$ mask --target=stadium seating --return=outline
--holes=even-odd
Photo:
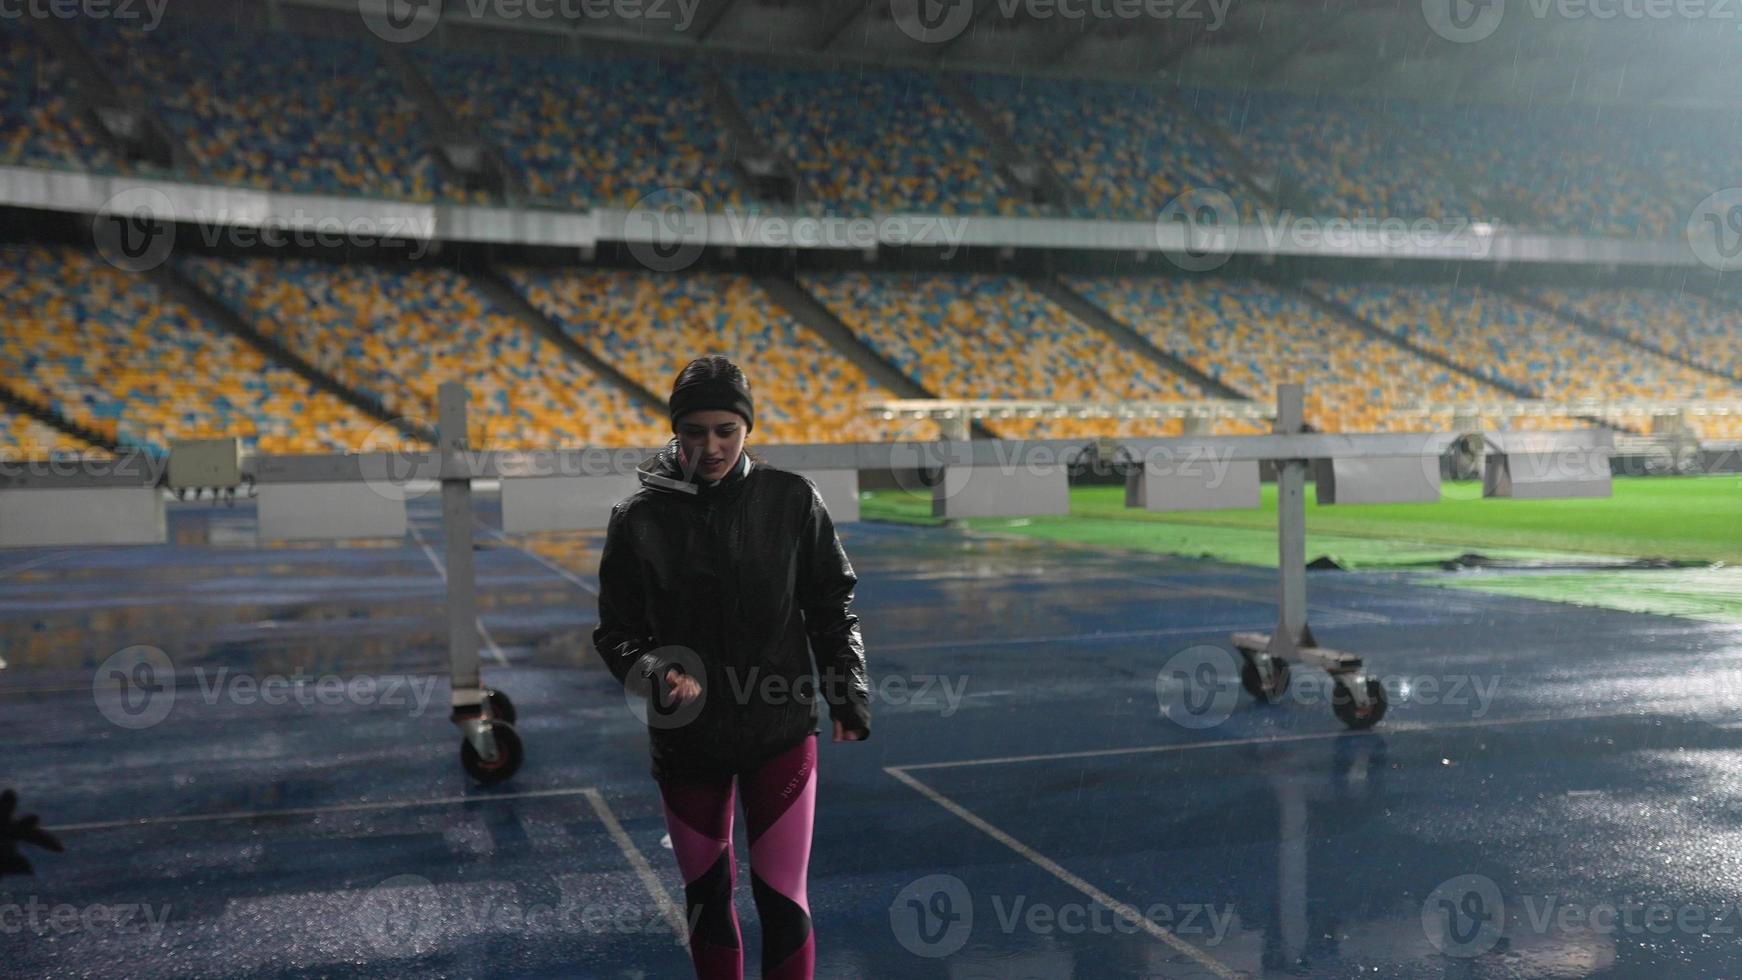
[[[1195,384],[1133,356],[1100,332],[1077,321],[1021,280],[997,276],[838,273],[805,275],[800,282],[891,364],[940,398],[1082,401],[1175,401],[1205,398]],[[1180,433],[1179,421],[1096,419],[1012,420],[988,421],[988,428],[1005,438],[1071,438],[1102,435],[1150,436]]]
[[[1419,431],[1433,427],[1426,419],[1396,414],[1418,399],[1467,398],[1496,393],[1468,377],[1371,338],[1287,288],[1253,279],[1192,277],[1100,278],[1072,277],[1068,284],[1156,345],[1255,400],[1273,404],[1278,384],[1297,382],[1308,385],[1306,421],[1317,429],[1336,432]]]
[[[327,264],[303,260],[229,260],[200,257],[186,260],[185,271],[265,333],[357,391],[377,399],[395,414],[434,425],[439,384],[452,378],[468,383],[472,395],[470,441],[475,448],[515,450],[658,444],[669,434],[666,425],[554,345],[499,309],[465,277],[446,269]]]
[[[740,204],[741,195],[734,178],[726,169],[729,150],[724,129],[701,68],[692,61],[632,57],[580,59],[419,49],[417,60],[457,117],[472,124],[501,150],[532,196],[544,202],[577,208],[601,203],[631,208],[641,197],[670,186],[692,190],[712,208]]]
[[[1202,115],[1221,126],[1260,173],[1274,177],[1281,186],[1298,189],[1292,197],[1303,201],[1316,215],[1376,219],[1459,219],[1480,215],[1481,208],[1462,194],[1452,182],[1436,174],[1416,145],[1406,139],[1370,106],[1332,97],[1308,97],[1271,93],[1204,92],[1184,96]]]
[[[71,89],[64,66],[29,33],[29,28],[12,17],[0,18],[0,134],[0,164],[81,170],[114,168],[114,162],[91,123],[77,112],[69,96]]]
[[[984,137],[945,93],[934,75],[917,71],[845,67],[829,71],[737,64],[721,71],[755,132],[794,163],[802,182],[800,196],[838,214],[860,214],[883,211],[977,214],[1021,214],[1034,212],[998,175]]]
[[[166,452],[172,439],[238,436],[248,451],[283,452],[338,451],[357,447],[377,424],[357,410],[275,363],[246,343],[214,327],[140,277],[118,271],[87,252],[67,247],[0,247],[0,301],[5,315],[0,331],[0,368],[70,419],[155,453]]]
[[[1514,385],[1544,399],[1599,399],[1742,398],[1739,388],[1663,357],[1580,329],[1575,324],[1483,286],[1457,284],[1334,283],[1314,280],[1307,287],[1342,304],[1372,324],[1459,363],[1478,375]],[[1737,427],[1731,419],[1705,419],[1695,424],[1703,438],[1730,438]],[[1649,428],[1646,419],[1621,417],[1611,420],[1633,429]]]
[[[580,271],[515,268],[508,273],[531,302],[575,340],[659,396],[666,396],[681,368],[695,355],[723,353],[744,369],[757,400],[756,440],[786,443],[860,442],[891,438],[907,423],[872,419],[860,405],[897,397],[779,308],[748,277],[725,275],[676,276],[618,271]],[[934,426],[907,427],[904,438],[935,438]]]
[[[284,32],[256,34],[216,25],[180,26],[174,31],[146,31],[111,21],[84,21],[86,39],[123,88],[150,102],[192,156],[203,180],[267,189],[324,194],[380,196],[418,201],[467,197],[438,173],[418,111],[375,49],[367,42],[310,37]]]
[[[102,458],[111,454],[22,413],[0,406],[0,463],[68,457]]]
[[[1388,109],[1402,139],[1440,161],[1507,219],[1548,229],[1583,234],[1660,237],[1679,234],[1687,212],[1677,213],[1664,186],[1635,165],[1639,134],[1605,121],[1606,109],[1551,106],[1533,108],[1406,103],[1392,103]]]
[[[1255,215],[1259,206],[1255,197],[1234,177],[1242,168],[1235,157],[1207,135],[1204,125],[1169,95],[1150,87],[1120,83],[980,74],[971,77],[970,90],[1017,143],[1053,169],[1078,197],[1072,210],[1077,216],[1108,219],[1152,220],[1173,200],[1189,189],[1215,189],[1229,194],[1247,218]]]
[[[1530,287],[1526,292],[1553,307],[1581,315],[1622,332],[1636,340],[1742,379],[1742,309],[1696,293],[1646,288],[1609,289],[1550,287]]]

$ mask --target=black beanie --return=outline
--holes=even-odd
[[[754,422],[752,395],[746,385],[721,376],[710,378],[701,378],[680,385],[673,390],[669,401],[670,417],[674,430],[679,419],[688,412],[715,409],[735,412],[744,418],[747,432],[753,430]]]

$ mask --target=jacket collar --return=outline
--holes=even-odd
[[[674,435],[667,444],[654,455],[643,461],[637,469],[638,478],[643,486],[658,491],[702,498],[708,498],[726,494],[735,494],[755,466],[747,452],[741,452],[738,465],[722,478],[711,483],[702,481],[693,474],[686,476],[679,461],[679,439]]]

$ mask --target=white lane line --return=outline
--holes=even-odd
[[[17,573],[28,570],[69,555],[78,554],[78,549],[62,551],[27,561],[0,570],[0,580]]]
[[[649,894],[665,915],[679,945],[687,945],[688,935],[685,915],[660,882],[645,858],[628,835],[602,796],[596,789],[588,788],[584,793],[602,822],[636,872]]]
[[[235,811],[155,817],[61,825],[44,829],[55,833],[211,822],[242,821],[291,816],[308,816],[337,813],[392,810],[469,803],[489,803],[512,800],[584,795],[595,791],[590,787],[493,793],[485,795],[437,797],[428,799],[345,804],[273,810]]]
[[[1218,977],[1235,980],[1243,976],[1153,921],[1150,916],[1116,899],[957,803],[896,767],[887,767],[885,771],[945,809],[1012,850],[1041,869],[1195,962]]]
[[[1228,747],[1331,739],[1357,734],[1346,730],[1268,736],[1200,742],[1104,749],[907,764],[895,767],[902,770],[921,770],[1127,755],[1168,753]],[[1598,720],[1628,717],[1647,717],[1641,713],[1629,711],[1579,714],[1560,713],[1442,723],[1387,723],[1383,729],[1376,729],[1369,734],[1378,735],[1430,732],[1520,724]]]
[[[595,596],[599,595],[599,590],[574,574],[531,551],[514,544],[505,533],[474,518],[475,522],[490,534],[507,543],[511,549],[540,564],[581,589]]]
[[[474,623],[492,658],[500,665],[507,666],[509,662],[482,621],[481,616],[474,616]],[[444,584],[447,580],[445,565],[430,546],[424,541],[416,526],[408,522],[408,526],[416,542],[422,549]]]

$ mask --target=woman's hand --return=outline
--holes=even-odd
[[[859,730],[847,731],[840,720],[833,721],[834,733],[833,741],[837,742],[846,741],[857,741],[861,738]]]
[[[669,669],[665,676],[667,691],[663,698],[666,705],[685,703],[700,696],[701,690],[699,682],[694,678],[675,669]]]

